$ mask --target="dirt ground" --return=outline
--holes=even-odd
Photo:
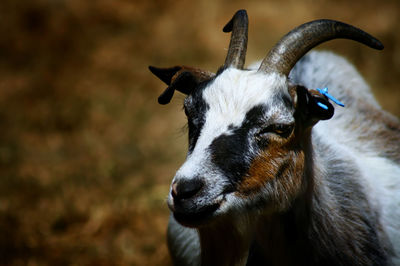
[[[312,19],[329,18],[351,23],[371,33],[384,43],[385,50],[377,51],[347,40],[335,40],[318,48],[332,50],[343,55],[353,62],[369,83],[382,106],[397,116],[400,116],[400,1],[295,0],[291,1],[175,1],[169,0],[145,1],[113,0],[84,1],[80,0],[1,0],[0,5],[0,265],[170,265],[165,238],[166,225],[169,213],[165,201],[171,179],[185,157],[186,147],[185,119],[181,107],[183,96],[175,97],[169,106],[159,106],[156,99],[165,86],[148,72],[147,65],[166,66],[183,64],[196,66],[214,71],[224,62],[230,35],[222,32],[222,28],[236,10],[244,8],[248,10],[250,25],[247,63],[262,58],[280,37],[294,27]]]

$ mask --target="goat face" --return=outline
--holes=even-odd
[[[243,212],[257,206],[266,209],[285,209],[300,190],[304,165],[304,152],[298,137],[295,115],[296,111],[294,100],[290,93],[286,77],[275,74],[266,75],[255,71],[245,71],[229,68],[214,78],[195,89],[184,101],[184,108],[188,119],[189,137],[189,149],[186,161],[177,172],[172,184],[168,200],[168,204],[176,219],[183,224],[190,226],[200,225],[212,218],[222,216],[233,211]]]
[[[243,70],[247,41],[247,13],[242,10],[237,12],[229,23],[224,27],[225,32],[233,31],[225,63],[217,75],[196,69],[182,66],[164,69],[150,67],[151,71],[169,86],[159,98],[161,104],[169,103],[176,89],[188,95],[184,102],[185,112],[188,118],[189,136],[189,149],[186,161],[177,172],[173,180],[168,200],[168,204],[176,219],[183,225],[197,227],[228,217],[235,213],[242,215],[253,210],[262,210],[266,212],[285,210],[297,195],[304,190],[304,181],[306,145],[311,128],[318,120],[331,118],[333,114],[333,106],[322,95],[315,91],[289,84],[288,77],[290,71],[297,61],[308,51],[322,42],[337,38],[353,39],[376,49],[383,49],[382,44],[370,35],[352,26],[332,20],[319,20],[304,24],[284,36],[265,58],[257,71]]]

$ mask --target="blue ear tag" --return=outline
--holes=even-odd
[[[324,109],[327,110],[329,109],[326,105],[321,103],[322,102],[317,102],[318,106],[319,106]]]
[[[342,107],[346,106],[330,94],[328,93],[328,89],[327,87],[323,89],[317,88],[317,89],[321,94],[326,96],[327,98],[331,100],[338,105]],[[317,104],[324,109],[327,110],[328,108],[327,106],[323,104],[318,102]]]

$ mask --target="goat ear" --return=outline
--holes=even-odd
[[[178,74],[171,83],[161,95],[159,96],[158,101],[160,104],[164,105],[170,102],[173,96],[175,90],[177,90],[187,95],[196,87],[198,83],[194,76],[190,72],[186,71],[185,71]]]
[[[169,85],[170,85],[172,79],[175,74],[183,68],[180,66],[176,66],[169,68],[158,68],[153,66],[149,66],[149,70],[162,81],[166,84]]]
[[[327,120],[331,118],[334,114],[334,108],[327,98],[316,90],[309,90],[302,86],[296,85],[291,91],[291,95],[295,98],[294,103],[295,101],[296,110],[297,114],[302,118],[303,122],[309,123],[311,126],[315,124],[320,120]]]
[[[190,67],[182,66],[177,66],[169,68],[160,68],[149,66],[149,70],[161,80],[168,85],[164,92],[159,96],[158,101],[159,103],[164,105],[170,102],[174,94],[175,90],[177,90],[187,95],[191,93],[195,89],[199,83],[209,79],[215,75],[210,72]]]

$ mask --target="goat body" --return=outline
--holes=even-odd
[[[400,244],[400,156],[400,125],[396,118],[382,110],[373,98],[369,88],[354,68],[344,59],[329,52],[309,52],[293,69],[290,76],[293,82],[303,84],[308,88],[329,87],[346,104],[346,108],[338,110],[331,120],[317,124],[311,132],[309,147],[307,151],[305,178],[308,184],[305,193],[300,196],[283,213],[271,214],[256,210],[245,213],[235,213],[219,222],[207,227],[195,229],[183,227],[171,215],[168,233],[169,245],[178,265],[193,265],[200,264],[200,246],[207,250],[202,250],[204,265],[259,265],[360,265],[390,265],[389,256],[395,265],[399,264]]]
[[[400,124],[398,119],[384,111],[374,99],[368,86],[352,65],[342,58],[329,52],[310,52],[299,60],[299,55],[294,60],[298,62],[274,66],[264,60],[259,69],[237,70],[244,62],[236,63],[231,52],[228,62],[217,74],[204,79],[204,72],[199,76],[180,67],[164,70],[150,69],[169,85],[160,102],[167,102],[175,89],[188,94],[184,104],[189,126],[189,149],[187,159],[175,175],[168,200],[168,204],[173,213],[170,218],[168,229],[168,245],[175,265],[400,265]],[[333,112],[333,107],[325,97],[308,88],[327,87],[347,106]],[[322,103],[326,108],[318,109],[316,102]],[[276,58],[274,54],[266,58]]]

